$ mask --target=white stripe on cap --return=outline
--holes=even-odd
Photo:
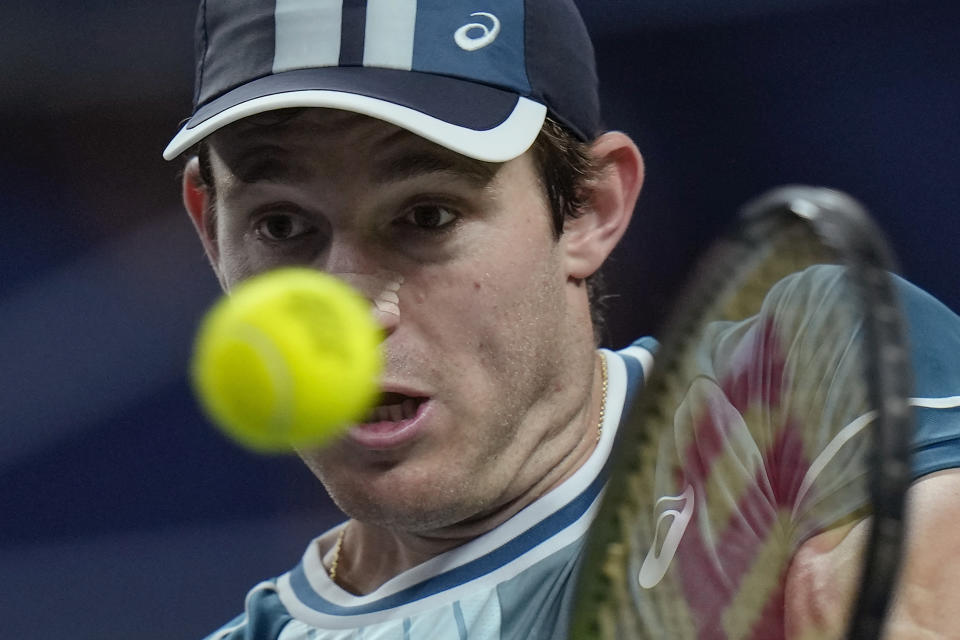
[[[347,110],[366,115],[392,123],[458,153],[483,161],[496,163],[508,161],[524,153],[535,140],[543,124],[547,111],[546,106],[521,96],[514,110],[504,122],[489,130],[476,131],[450,124],[409,108],[369,97],[335,91],[301,90],[268,95],[246,101],[223,111],[191,127],[183,127],[165,149],[164,158],[173,159],[195,143],[223,127],[240,119],[271,110],[300,107],[318,107]]]
[[[370,67],[382,67],[408,70],[412,68],[417,8],[417,0],[368,0],[367,5],[363,65]]]
[[[343,0],[276,0],[275,13],[275,50],[273,66],[274,73],[300,68],[334,66],[339,64],[341,40],[341,26],[343,10]]]

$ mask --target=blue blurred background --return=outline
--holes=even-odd
[[[0,616],[3,638],[66,637],[80,639],[199,638],[240,611],[246,588],[295,564],[309,539],[340,518],[321,488],[296,459],[253,457],[224,440],[202,420],[184,378],[193,332],[201,313],[219,292],[179,201],[178,165],[162,162],[159,153],[191,106],[193,0],[48,2],[7,4],[2,11],[0,46],[4,69],[0,106],[4,136],[0,151],[0,402]],[[952,0],[669,0],[582,0],[582,10],[595,37],[608,125],[632,133],[646,157],[648,177],[635,223],[607,273],[612,290],[609,346],[622,346],[636,335],[654,332],[687,266],[744,201],[779,183],[808,183],[839,187],[861,199],[880,220],[899,254],[903,273],[954,308],[960,308],[955,248],[960,232],[957,166],[960,155],[960,4]]]

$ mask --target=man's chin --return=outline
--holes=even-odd
[[[416,477],[405,477],[403,473],[388,473],[376,479],[350,477],[333,473],[326,473],[320,477],[329,494],[339,509],[352,518],[378,527],[419,534],[447,529],[472,518],[484,508],[471,498],[472,492],[430,480],[440,474],[410,474]]]
[[[388,502],[375,502],[373,498],[366,500],[341,502],[334,498],[339,508],[350,517],[366,524],[393,531],[424,535],[439,536],[445,530],[454,528],[468,516],[465,516],[462,503],[455,505],[429,505],[419,501],[414,505],[406,502],[398,503],[395,499]]]

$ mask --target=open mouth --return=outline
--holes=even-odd
[[[428,399],[424,397],[413,397],[398,393],[389,392],[381,395],[378,403],[365,417],[361,424],[370,424],[388,422],[394,423],[412,419],[416,416],[420,407]]]
[[[350,431],[350,440],[363,449],[383,452],[408,445],[417,440],[427,430],[431,420],[433,402],[429,396],[412,396],[397,392],[385,392],[380,397],[377,404],[362,421],[355,425]]]

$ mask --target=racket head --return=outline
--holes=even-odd
[[[878,637],[895,582],[904,532],[904,496],[911,480],[909,450],[912,425],[908,352],[892,277],[892,254],[864,207],[845,194],[828,189],[790,185],[770,192],[745,205],[735,228],[715,244],[700,261],[670,318],[653,372],[618,432],[610,481],[586,545],[570,638],[775,638],[802,635],[804,627],[786,615],[785,577],[798,548],[813,537],[867,527],[855,601],[844,602],[847,638]]]

